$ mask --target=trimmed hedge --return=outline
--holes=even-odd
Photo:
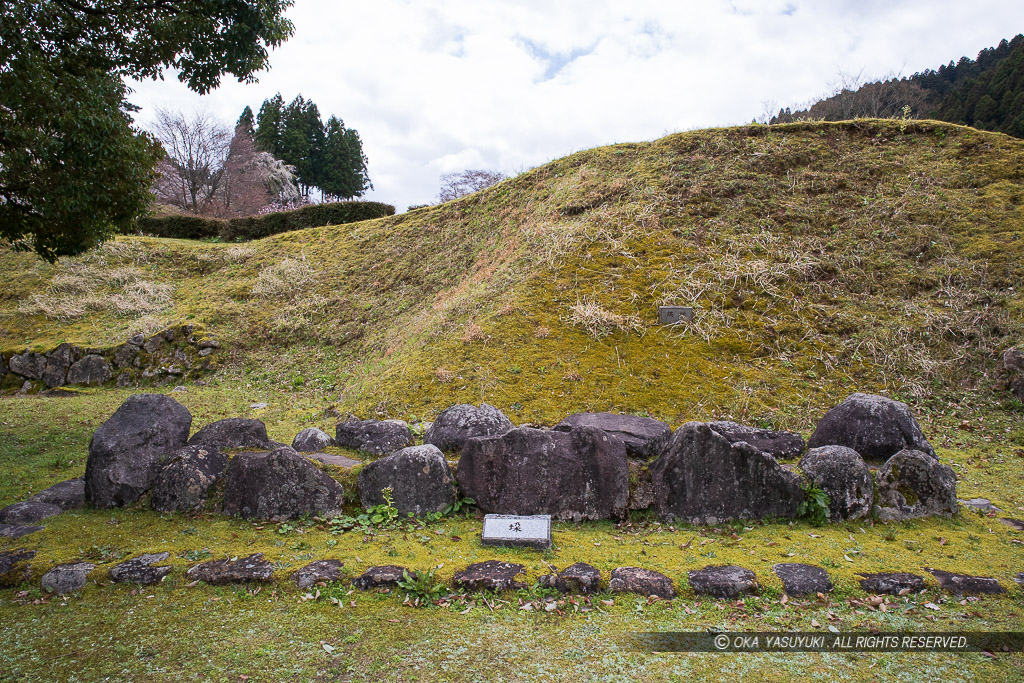
[[[218,237],[225,241],[247,241],[285,232],[320,226],[343,224],[395,215],[395,206],[377,202],[352,201],[310,205],[294,210],[227,220],[213,219],[190,216],[172,216],[157,218],[143,218],[136,222],[137,230],[144,234],[160,237],[192,239],[204,239]]]
[[[160,237],[198,240],[218,237],[226,227],[227,221],[196,216],[180,215],[161,217],[147,217],[139,219],[136,223],[136,230],[142,234]]]

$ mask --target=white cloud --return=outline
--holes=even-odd
[[[673,130],[744,123],[761,114],[765,100],[782,106],[800,104],[822,94],[840,71],[874,77],[901,70],[904,75],[976,54],[1024,26],[1024,5],[1003,0],[978,0],[972,3],[876,0],[706,0],[564,1],[378,0],[372,3],[301,0],[287,14],[297,25],[294,37],[270,55],[272,67],[256,84],[225,83],[208,96],[195,96],[169,74],[167,80],[135,84],[133,102],[144,107],[139,122],[148,123],[155,105],[185,110],[200,105],[232,123],[247,104],[257,111],[261,101],[279,91],[287,101],[300,93],[317,104],[324,119],[335,114],[360,133],[376,190],[368,198],[394,203],[400,209],[434,199],[440,173],[477,166],[515,172],[583,148],[618,142],[653,139]]]

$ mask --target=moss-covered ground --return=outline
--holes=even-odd
[[[729,418],[808,434],[824,412],[854,390],[884,393],[910,402],[943,462],[955,468],[960,498],[987,497],[1009,517],[1024,518],[1024,408],[1003,389],[1000,351],[1024,341],[1020,284],[1024,279],[1024,142],[935,122],[860,121],[712,130],[580,152],[461,200],[376,221],[283,234],[244,245],[123,237],[81,257],[49,266],[27,255],[0,250],[0,351],[47,350],[62,341],[105,347],[176,322],[198,323],[225,343],[224,359],[206,383],[174,394],[194,415],[193,430],[222,417],[256,416],[284,443],[307,425],[334,431],[327,409],[369,417],[428,419],[452,403],[488,401],[520,423],[552,424],[572,411],[609,410],[656,416],[676,427],[690,419]],[[445,518],[420,530],[336,534],[310,521],[281,528],[207,514],[161,516],[141,504],[132,510],[70,512],[47,521],[45,530],[16,541],[0,538],[0,549],[37,549],[32,583],[0,592],[0,680],[675,680],[730,677],[739,680],[1015,680],[1024,661],[1020,654],[673,655],[645,653],[628,644],[627,634],[644,630],[787,629],[1021,630],[1024,598],[1013,577],[1024,569],[1021,532],[967,509],[953,519],[811,527],[799,521],[670,528],[640,515],[627,524],[556,524],[553,552],[498,550],[479,546],[479,519]],[[526,564],[528,586],[549,569],[585,560],[603,571],[632,564],[668,573],[682,594],[670,604],[611,594],[551,611],[519,609],[541,593],[459,597],[429,608],[404,607],[400,595],[350,593],[346,583],[322,586],[316,599],[305,599],[287,577],[309,559],[342,558],[347,579],[378,563],[436,570],[443,581],[471,561],[498,558]],[[88,389],[71,396],[0,397],[0,507],[84,471],[89,436],[131,392],[123,389]],[[863,606],[857,571],[922,571],[924,567],[995,576],[1008,594],[964,602],[940,592],[929,575],[925,594],[892,599],[885,612]],[[239,556],[262,551],[279,569],[276,585],[228,588],[187,585],[183,571],[200,559]],[[686,571],[729,562],[755,570],[762,594],[740,602],[697,599],[687,585]],[[825,601],[783,598],[771,564],[797,560],[826,567],[837,588]],[[104,569],[124,556],[167,550],[175,572],[154,589],[107,584]],[[50,565],[80,558],[98,563],[94,583],[67,599],[40,596],[37,579]],[[656,325],[656,306],[669,303],[695,306],[694,322],[673,328]],[[352,494],[353,474],[331,469]]]

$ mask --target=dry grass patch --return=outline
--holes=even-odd
[[[317,273],[303,255],[299,258],[286,257],[278,263],[262,268],[251,291],[253,296],[264,299],[288,297],[300,293],[316,282]]]
[[[61,264],[61,270],[54,274],[46,290],[33,294],[18,306],[18,312],[29,315],[43,315],[49,318],[64,321],[72,320],[92,312],[108,312],[118,316],[129,317],[158,313],[171,305],[173,288],[169,285],[160,284],[144,279],[142,271],[134,266],[106,267],[100,260],[90,258],[79,260],[67,260]]]
[[[549,338],[551,332],[549,328],[545,326],[538,326],[534,332],[534,336],[539,339]]]
[[[456,373],[443,367],[439,367],[434,370],[434,375],[436,380],[442,383],[451,383],[456,377]]]
[[[461,338],[464,343],[471,343],[475,341],[483,340],[487,338],[480,325],[471,322],[466,325]]]
[[[569,307],[568,321],[583,328],[587,334],[596,339],[606,336],[617,330],[638,332],[643,328],[639,316],[618,314],[605,308],[593,301],[584,299]]]

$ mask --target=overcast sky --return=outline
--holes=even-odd
[[[300,94],[316,103],[324,120],[333,114],[360,133],[375,188],[366,198],[393,203],[401,213],[408,205],[435,202],[441,173],[483,167],[513,174],[581,149],[620,142],[651,140],[676,131],[747,123],[764,113],[766,101],[779,106],[802,105],[826,92],[842,72],[874,78],[893,72],[909,75],[980,51],[1024,30],[1024,3],[1020,0],[629,0],[372,0],[298,0],[286,14],[295,24],[295,36],[271,54],[271,68],[250,85],[228,80],[208,96],[192,94],[169,73],[165,80],[132,84],[140,125],[149,125],[155,106],[184,111],[203,107],[232,125],[246,104],[257,111],[261,102],[279,91],[287,102]]]

